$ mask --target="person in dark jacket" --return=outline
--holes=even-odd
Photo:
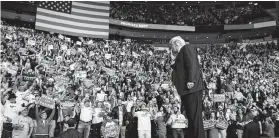
[[[234,114],[231,114],[230,116],[230,120],[228,121],[229,125],[227,129],[227,138],[238,138],[236,128],[237,130],[237,125],[236,118]]]
[[[69,127],[66,131],[60,134],[59,138],[82,138],[82,134],[75,129],[76,125],[76,120],[74,119],[69,119],[67,123]]]
[[[187,45],[185,41],[179,36],[170,39],[171,49],[171,56],[173,65],[172,66],[173,69],[172,74],[172,81],[176,87],[177,91],[180,96],[188,118],[188,138],[204,138],[204,131],[202,115],[202,98],[203,92],[206,88],[205,84],[203,80],[203,77],[199,61],[198,60],[198,55],[196,50],[193,46]]]
[[[254,117],[254,116],[251,112],[247,112],[246,118],[248,121],[249,122],[245,125],[243,130],[243,134],[242,138],[259,138],[261,137],[259,124],[257,122],[253,121]]]
[[[120,126],[123,126],[120,128],[120,132],[121,138],[125,138],[126,137],[125,135],[126,127],[129,123],[129,119],[127,117],[127,112],[126,105],[125,107],[122,103],[122,100],[120,99],[118,99],[118,104],[117,106],[113,108],[112,113],[112,117],[113,119],[117,119],[119,123]]]

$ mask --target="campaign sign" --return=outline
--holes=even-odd
[[[204,120],[206,121],[203,121],[205,131],[206,130],[211,129],[215,127],[215,123],[209,120]]]
[[[225,95],[226,94],[214,94],[213,97],[213,101],[216,102],[225,102],[225,98],[226,100]]]
[[[110,59],[111,58],[111,54],[105,54],[105,57],[106,59]]]
[[[55,100],[54,99],[47,96],[46,95],[42,95],[40,98],[39,103],[39,105],[52,109],[55,107]]]
[[[76,77],[79,78],[86,78],[87,76],[87,72],[85,71],[77,71],[76,73]]]
[[[60,105],[64,108],[74,107],[75,105],[76,104],[72,101],[62,101],[61,100]]]

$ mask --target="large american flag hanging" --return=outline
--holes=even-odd
[[[88,37],[99,38],[103,38],[107,39],[109,34],[109,1],[76,1],[78,2],[70,1],[43,1],[38,4],[36,19],[36,24],[35,28],[39,30],[49,31],[51,32],[69,35],[76,36]]]

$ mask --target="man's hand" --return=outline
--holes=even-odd
[[[187,84],[187,88],[190,89],[194,86],[194,83],[192,82],[188,82]]]

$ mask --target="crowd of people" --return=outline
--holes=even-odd
[[[222,5],[225,6],[220,8],[212,7],[210,10],[211,13],[223,24],[249,24],[254,19],[261,17],[267,17],[268,15],[257,5],[250,5],[242,6],[226,5]]]
[[[134,22],[138,22],[156,24],[184,25],[192,26],[199,25],[224,24],[247,24],[253,20],[259,17],[268,17],[268,14],[263,11],[258,5],[248,5],[244,6],[226,5],[220,7],[219,5],[213,6],[207,10],[203,7],[194,5],[181,5],[173,4],[165,5],[147,4],[115,2],[111,2],[111,6],[110,17],[116,19],[129,21]]]
[[[91,137],[102,138],[126,138],[134,137],[143,138],[183,138],[187,133],[187,117],[182,107],[180,98],[171,82],[171,58],[167,50],[157,51],[152,46],[140,44],[128,39],[122,41],[110,40],[98,40],[80,37],[75,41],[70,37],[58,34],[2,24],[1,29],[1,94],[0,131],[3,138],[52,138],[76,129],[79,133],[76,137],[87,138]],[[203,99],[204,103],[203,107],[204,127],[206,134],[206,138],[241,138],[251,134],[247,129],[246,124],[254,120],[259,126],[257,133],[265,136],[272,137],[279,135],[278,96],[279,61],[278,56],[278,47],[274,42],[264,44],[253,44],[243,45],[233,44],[223,45],[213,44],[206,47],[197,48],[199,55],[200,63],[203,68],[204,79],[208,89],[204,91]],[[253,117],[246,116],[248,112],[253,112]]]
[[[182,25],[186,25],[190,26],[199,25],[204,25],[217,24],[218,22],[211,14],[202,9],[197,6],[191,6],[171,5],[167,5],[145,4],[139,4],[127,3],[111,2],[110,17],[116,19],[129,21],[134,22],[138,22],[156,24],[161,24]]]

